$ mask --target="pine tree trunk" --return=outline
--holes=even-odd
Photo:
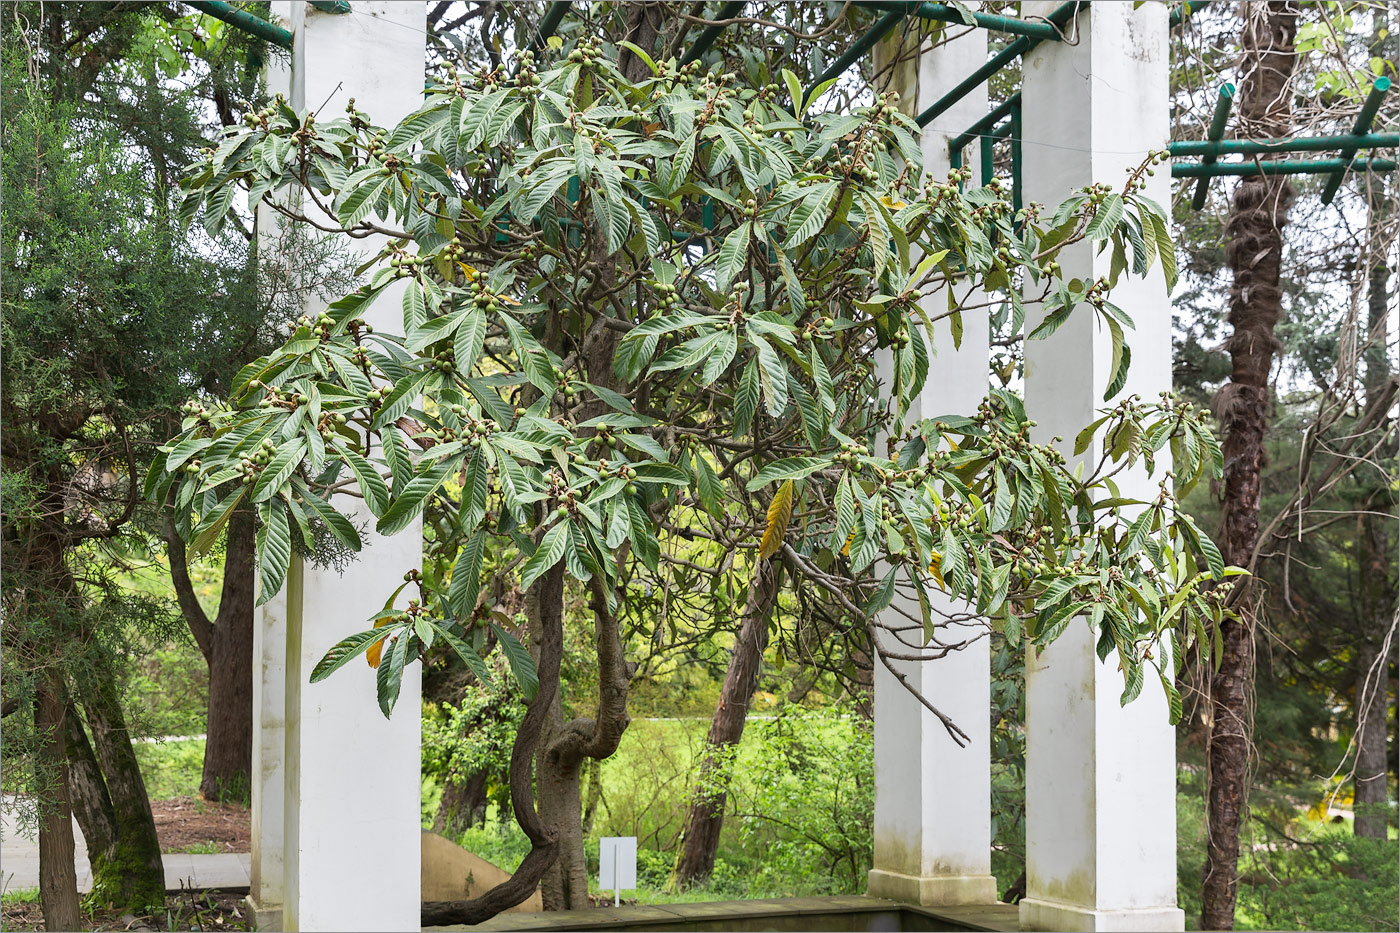
[[[208,665],[209,677],[205,753],[199,793],[207,800],[248,802],[251,792],[254,586],[255,582],[255,523],[251,509],[239,508],[231,517],[227,532],[224,574],[218,614],[211,623],[200,605],[189,577],[185,546],[169,525],[166,534],[172,579],[181,611]]]
[[[1225,345],[1232,357],[1232,375],[1217,399],[1217,412],[1224,430],[1224,487],[1222,552],[1227,563],[1248,567],[1256,549],[1269,398],[1269,377],[1277,341],[1273,331],[1281,312],[1280,270],[1282,254],[1282,230],[1295,193],[1282,176],[1244,178],[1235,190],[1227,225],[1227,258],[1234,274],[1228,318],[1234,330]],[[1238,878],[1239,830],[1247,798],[1245,783],[1250,752],[1254,609],[1247,591],[1241,591],[1236,606],[1240,618],[1222,623],[1222,648],[1211,683],[1211,718],[1208,751],[1209,776],[1207,857],[1203,878],[1201,927],[1205,929],[1233,929]],[[1241,135],[1276,139],[1290,134],[1294,41],[1298,12],[1295,2],[1270,1],[1243,5]]]
[[[76,707],[69,701],[66,708],[66,726],[71,798],[74,812],[84,837],[90,865],[97,871],[116,855],[116,827],[114,810],[97,760]]]
[[[1358,516],[1358,558],[1361,577],[1361,609],[1365,625],[1356,660],[1355,685],[1357,722],[1354,791],[1354,835],[1385,840],[1391,821],[1388,805],[1387,713],[1388,709],[1391,660],[1384,653],[1386,635],[1396,616],[1396,592],[1391,538],[1386,529],[1394,524],[1394,496],[1387,487],[1377,486],[1363,501],[1364,512]],[[1386,346],[1390,271],[1385,250],[1377,249],[1368,276],[1368,330],[1373,341],[1364,355],[1367,408],[1387,402],[1392,374]],[[1388,188],[1380,178],[1367,180],[1374,187],[1370,197],[1371,231],[1383,230],[1393,206]]]
[[[1354,834],[1359,837],[1385,839],[1392,821],[1388,812],[1387,701],[1390,659],[1381,654],[1380,645],[1367,640],[1358,653],[1356,678],[1357,710],[1356,754],[1354,788]]]
[[[234,513],[228,525],[224,579],[219,610],[212,632],[213,652],[210,660],[205,755],[199,793],[208,800],[249,801],[251,792],[254,594],[255,572],[255,524],[251,510],[241,509]]]
[[[93,899],[140,915],[163,908],[165,901],[164,873],[160,848],[146,787],[137,762],[108,659],[95,651],[90,670],[78,679],[79,698],[91,730],[96,753],[111,801],[115,820],[116,838],[113,857],[105,866],[93,865]]]
[[[39,884],[41,904],[46,929],[52,931],[68,931],[81,929],[81,915],[78,898],[75,863],[75,848],[69,792],[69,774],[65,751],[66,734],[64,702],[56,683],[59,678],[57,672],[50,671],[36,689],[35,704],[35,727],[40,743],[36,758],[37,786],[45,789],[39,828],[39,849],[40,863]]]
[[[717,773],[728,752],[741,740],[752,698],[756,688],[768,639],[768,618],[777,597],[779,570],[772,560],[761,561],[747,596],[744,614],[707,739],[707,753],[701,764],[697,790],[688,811],[683,837],[683,851],[676,868],[673,884],[681,888],[706,880],[712,874],[721,836],[727,794],[722,788],[724,782]]]

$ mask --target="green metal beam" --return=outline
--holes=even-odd
[[[1235,88],[1233,84],[1227,83],[1219,88],[1216,105],[1208,132],[1208,142],[1218,145],[1223,138],[1232,104]],[[1199,210],[1204,207],[1209,187],[1209,176],[1202,176],[1197,184],[1193,195],[1192,206],[1193,210]],[[1217,161],[1218,149],[1204,154],[1203,165],[1211,165]],[[1169,153],[1176,155],[1169,143]]]
[[[1353,160],[1328,159],[1309,161],[1283,161],[1252,163],[1217,163],[1213,165],[1186,163],[1172,163],[1172,174],[1173,178],[1190,178],[1232,176],[1281,175],[1304,174],[1331,174],[1346,170],[1380,172],[1395,172],[1397,167],[1396,161],[1387,159],[1359,159]]]
[[[916,118],[918,125],[925,126],[946,111],[965,96],[1011,62],[1036,46],[1041,40],[1024,35],[1009,45],[952,90],[935,102]],[[1048,23],[1061,28],[1082,8],[1087,6],[1087,0],[1070,0],[1058,7],[1045,19]]]
[[[315,9],[321,12],[339,15],[352,12],[351,5],[347,0],[310,0],[310,5]]]
[[[972,11],[970,14],[976,26],[990,30],[1031,37],[1044,41],[1057,41],[1061,38],[1058,30],[1048,23],[1028,21],[1016,18]],[[903,2],[882,2],[878,0],[864,0],[857,5],[917,16],[921,18],[957,24],[966,24],[965,13],[945,3],[929,2],[914,2],[910,0]]]
[[[1169,28],[1174,29],[1189,17],[1193,15],[1200,9],[1208,5],[1212,0],[1188,0],[1170,14],[1169,21]]]
[[[229,3],[216,0],[184,0],[188,5],[204,13],[283,48],[291,50],[293,41],[292,33],[281,27],[236,8]]]
[[[809,98],[816,87],[843,73],[905,18],[905,13],[897,11],[888,13],[878,21],[868,30],[844,53],[816,79],[806,92]]]
[[[1363,135],[1348,134],[1344,135],[1271,140],[1223,140],[1218,142],[1204,141],[1174,141],[1168,144],[1168,152],[1175,157],[1182,157],[1241,154],[1250,155],[1278,153],[1331,151],[1348,148],[1361,149],[1391,148],[1400,146],[1400,133],[1370,133]]]
[[[1017,92],[1004,102],[989,112],[957,137],[950,142],[950,150],[960,150],[970,143],[975,138],[982,135],[1020,107],[1021,93]]]
[[[1019,93],[1014,97],[1016,104],[1012,111],[1009,125],[1010,133],[1013,195],[1013,210],[1020,211],[1023,205],[1022,178],[1022,148],[1021,144],[1022,128],[1022,111]]]
[[[712,45],[716,39],[726,27],[721,24],[708,27],[700,34],[682,59],[680,64],[685,65],[700,58]],[[715,18],[717,20],[724,20],[732,18],[738,15],[746,4],[743,0],[733,0],[725,3]]]
[[[1352,135],[1358,136],[1367,134],[1384,97],[1391,84],[1390,79],[1386,77],[1377,77],[1354,123]],[[1343,168],[1330,179],[1322,195],[1322,204],[1330,204],[1338,190],[1343,179],[1346,169],[1356,154],[1358,146],[1343,146],[1339,154]]]
[[[549,37],[553,35],[564,16],[568,13],[570,6],[569,0],[556,0],[551,5],[542,19],[536,32],[527,45],[528,49],[533,52],[538,50],[542,47]]]

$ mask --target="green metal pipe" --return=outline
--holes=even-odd
[[[1012,110],[1009,126],[1010,130],[1013,198],[1013,209],[1018,212],[1022,207],[1022,149],[1021,145],[1022,127],[1022,110],[1019,92],[1014,98],[1015,106]]]
[[[1400,146],[1400,133],[1369,133],[1364,135],[1347,134],[1343,135],[1270,140],[1223,140],[1218,142],[1204,141],[1174,141],[1168,144],[1168,150],[1173,157],[1183,157],[1239,154],[1250,155],[1277,153],[1330,151],[1351,147],[1358,149],[1390,148]]]
[[[570,0],[556,0],[545,13],[535,34],[528,43],[527,48],[533,52],[538,51],[555,32],[559,24],[570,9]]]
[[[925,126],[946,111],[974,89],[982,84],[992,75],[999,71],[1012,61],[1038,45],[1040,40],[1028,36],[1017,39],[948,93],[934,103],[916,118],[918,125]],[[1058,7],[1046,18],[1047,22],[1057,27],[1062,27],[1083,7],[1087,6],[1087,0],[1070,0]]]
[[[1174,29],[1180,25],[1189,15],[1193,15],[1200,9],[1208,5],[1212,0],[1189,0],[1173,11],[1169,18],[1169,28]]]
[[[1045,22],[1031,22],[1012,17],[970,11],[976,26],[990,30],[1032,37],[1044,41],[1059,41],[1060,35],[1054,27]],[[965,24],[964,13],[945,3],[929,2],[882,2],[878,0],[862,0],[858,5],[878,9],[899,12],[921,18],[957,24]]]
[[[962,149],[975,138],[983,134],[990,128],[994,126],[1020,106],[1021,92],[1016,92],[1005,101],[989,112],[957,137],[950,142],[950,149]]]
[[[980,137],[980,170],[981,174],[980,183],[985,186],[994,175],[994,156],[995,136],[988,134]]]
[[[708,50],[719,35],[727,27],[720,25],[708,26],[697,38],[679,64],[684,65],[696,60]],[[730,19],[738,15],[745,5],[744,0],[731,0],[722,7],[715,19],[720,20]]]
[[[1391,84],[1390,79],[1386,77],[1378,77],[1373,84],[1353,126],[1352,135],[1362,135],[1367,134],[1385,95]],[[1338,190],[1345,174],[1345,167],[1329,180],[1322,194],[1322,204],[1330,204]],[[1349,165],[1356,154],[1358,146],[1343,146],[1339,154],[1343,167]]]
[[[292,49],[293,37],[291,32],[281,27],[236,8],[229,3],[216,0],[185,0],[188,5],[235,27],[288,50]]]
[[[1195,178],[1206,177],[1308,174],[1330,174],[1346,170],[1381,172],[1395,172],[1397,167],[1397,161],[1386,159],[1357,159],[1353,161],[1338,159],[1307,161],[1283,161],[1252,163],[1219,163],[1212,165],[1188,163],[1173,163],[1171,171],[1174,178]]]
[[[905,18],[904,12],[897,11],[888,13],[878,21],[868,30],[841,56],[818,77],[806,91],[809,98],[815,88],[829,80],[843,73]]]
[[[1235,88],[1233,84],[1227,83],[1220,87],[1211,123],[1208,130],[1208,141],[1218,145],[1223,138],[1232,104]],[[1204,207],[1209,187],[1209,176],[1202,176],[1196,186],[1192,201],[1192,210],[1199,210]],[[1204,154],[1203,165],[1214,164],[1218,154],[1217,150]]]

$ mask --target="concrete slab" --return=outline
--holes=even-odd
[[[1007,904],[927,908],[862,896],[841,896],[669,904],[552,912],[502,914],[478,926],[449,926],[424,929],[505,933],[524,933],[528,931],[617,930],[835,930],[1019,931],[1017,907]]]
[[[167,891],[219,889],[245,892],[249,886],[250,855],[246,853],[206,854],[169,853],[162,856]],[[16,818],[13,805],[7,800],[0,807],[0,891],[11,892],[37,888],[39,880],[39,856],[37,838],[22,831]],[[73,826],[75,841],[75,865],[79,893],[89,893],[92,889],[92,874],[82,833],[75,819]]]

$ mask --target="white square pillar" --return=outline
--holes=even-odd
[[[989,641],[981,625],[950,625],[940,629],[940,640],[956,641],[983,636],[967,648],[928,663],[894,662],[929,701],[950,716],[971,740],[960,749],[937,718],[928,711],[874,658],[875,724],[875,781],[874,860],[868,879],[869,895],[926,905],[990,904],[998,900],[990,865],[990,720]],[[947,321],[936,322],[928,380],[908,420],[973,412],[989,391],[988,317],[984,308],[967,313],[960,349],[955,349]],[[919,56],[917,112],[923,110],[987,60],[986,36],[982,30],[972,30]],[[948,141],[988,112],[985,85],[967,95],[925,130],[922,139],[926,173],[943,182],[950,168]],[[916,619],[921,615],[917,602],[897,595],[895,604],[882,616],[891,624],[908,623],[896,606]],[[934,316],[947,312],[947,296],[941,291],[926,299],[926,310]],[[933,592],[932,601],[935,611],[966,611],[967,607]],[[892,382],[886,357],[882,378],[887,386]],[[885,645],[906,651],[885,633]]]
[[[1136,701],[1120,708],[1123,679],[1113,655],[1101,664],[1095,655],[1095,638],[1084,622],[1076,622],[1047,650],[1027,656],[1027,897],[1020,902],[1021,926],[1030,931],[1183,930],[1184,916],[1176,904],[1175,737],[1161,689],[1150,682]],[[1023,58],[1023,184],[1026,198],[1045,203],[1048,212],[1075,189],[1099,181],[1120,190],[1130,170],[1168,142],[1168,10],[1159,0],[1142,3],[1096,3],[1080,12],[1069,42],[1042,42]],[[1094,419],[1110,379],[1111,339],[1086,305],[1048,339],[1026,341],[1026,402],[1039,442],[1060,435],[1068,457],[1077,432]],[[1151,399],[1171,386],[1171,302],[1159,269],[1144,279],[1125,274],[1111,298],[1137,322],[1127,338],[1133,352],[1130,375],[1122,393]],[[1109,273],[1111,256],[1081,243],[1059,257],[1065,277],[1089,280]],[[1123,496],[1151,499],[1157,485],[1140,470],[1117,478]],[[1144,193],[1166,207],[1170,202],[1169,175],[1159,167]],[[1026,2],[1021,15],[1048,15],[1057,2]],[[1092,465],[1101,453],[1096,443],[1081,457]],[[1033,308],[1028,311],[1027,332],[1039,322]]]
[[[294,559],[283,592],[260,610],[255,652],[259,661],[255,697],[252,901],[260,928],[288,930],[420,930],[420,716],[421,668],[407,666],[394,716],[386,721],[377,705],[374,673],[365,663],[350,664],[319,684],[309,683],[310,672],[327,650],[343,638],[370,625],[369,617],[402,582],[405,571],[421,567],[421,525],[417,522],[391,537],[365,533],[363,551],[340,573]],[[322,13],[299,0],[276,0],[271,14],[295,35],[290,65],[275,59],[268,69],[269,90],[285,94],[294,109],[315,109],[323,121],[343,116],[349,98],[377,124],[390,129],[423,102],[426,11],[422,4],[356,0],[347,14]],[[376,330],[402,333],[398,287],[381,297],[365,316]],[[338,239],[355,256],[368,257],[382,249],[383,238]],[[357,499],[336,502],[359,527],[373,529],[375,520]],[[275,238],[269,224],[264,244]]]
[[[281,929],[284,894],[284,864],[283,853],[285,717],[286,589],[256,611],[253,652],[254,663],[253,708],[254,738],[252,753],[250,892],[247,900],[258,930]]]

